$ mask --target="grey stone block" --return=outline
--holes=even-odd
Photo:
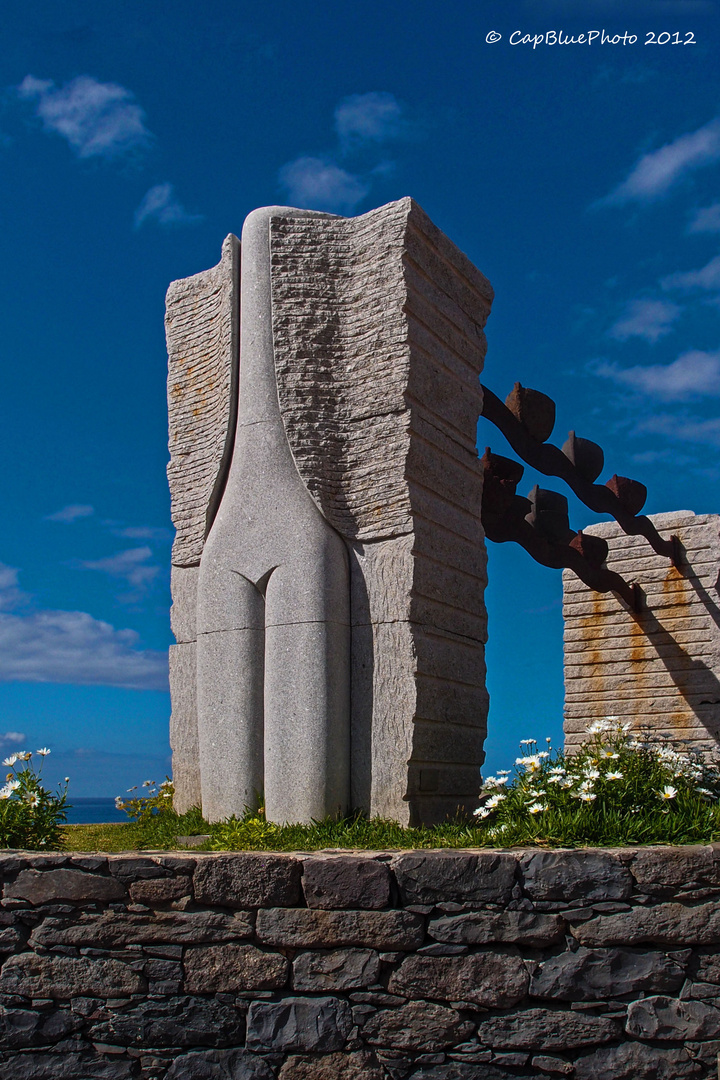
[[[280,1052],[331,1052],[341,1049],[352,1027],[350,1008],[346,1002],[335,997],[289,998],[277,1003],[252,1002],[247,1019],[247,1044],[250,1049]]]
[[[579,1057],[574,1063],[576,1080],[683,1080],[687,1077],[700,1076],[704,1071],[699,1062],[693,1060],[686,1049],[653,1047],[643,1043],[629,1042],[613,1047],[602,1047],[589,1054]]]
[[[650,908],[635,908],[629,912],[597,917],[572,928],[573,936],[582,944],[590,946],[599,945],[638,945],[644,943],[675,946],[712,944],[720,943],[720,913],[716,904],[708,903],[690,907],[676,903],[666,903]]]
[[[188,895],[192,896],[192,878],[188,875],[180,875],[176,877],[142,880],[131,884],[129,888],[130,897],[134,903],[143,903],[150,907],[166,905]]]
[[[40,871],[33,869],[22,870],[13,883],[4,885],[3,896],[7,899],[24,899],[35,905],[60,902],[83,903],[119,901],[127,898],[127,892],[124,886],[116,879],[71,869]]]
[[[236,1048],[229,1050],[217,1050],[193,1052],[179,1056],[171,1063],[167,1073],[167,1080],[274,1080],[272,1070],[261,1057],[245,1050]]]
[[[508,911],[504,912],[484,911],[445,916],[430,920],[428,934],[439,942],[471,944],[489,944],[493,942],[502,942],[533,947],[541,947],[556,942],[562,938],[565,926],[563,919],[558,915],[548,915],[522,911]]]
[[[488,951],[453,957],[409,956],[391,976],[388,986],[390,992],[413,998],[419,997],[455,1001],[467,1001],[484,1007],[497,1008],[509,1008],[523,999],[527,992],[529,980],[527,969],[516,950],[509,949],[505,952]]]
[[[332,857],[306,859],[303,863],[302,887],[308,907],[330,909],[358,908],[365,909],[381,909],[388,906],[390,897],[390,875],[388,866],[370,857],[336,856]]]
[[[473,1033],[473,1025],[464,1020],[452,1009],[428,1001],[413,1001],[399,1008],[382,1010],[369,1018],[363,1029],[363,1037],[371,1045],[399,1050],[426,1051],[436,1051],[445,1049],[463,1041]]]
[[[569,901],[579,899],[586,901],[625,899],[630,896],[633,884],[631,874],[615,856],[597,851],[561,851],[557,852],[534,852],[523,856],[520,861],[523,889],[531,899],[540,901],[553,900]]]
[[[280,1069],[277,1080],[383,1080],[383,1072],[374,1054],[367,1051],[348,1052],[308,1056],[304,1055],[291,1055]]]
[[[79,995],[118,996],[142,992],[145,988],[145,980],[127,964],[117,959],[97,959],[48,955],[41,956],[31,953],[20,953],[7,958],[0,972],[0,994],[15,995],[32,998],[69,999]]]
[[[127,1009],[109,1011],[104,1018],[89,1027],[88,1036],[92,1041],[139,1048],[194,1047],[202,1046],[223,1047],[236,1045],[244,1039],[244,1015],[231,1006],[212,999],[197,997],[176,997],[169,1000],[157,1000],[143,1001]]]
[[[265,853],[235,853],[228,855],[214,855],[199,857],[194,875],[194,885],[195,897],[198,902],[227,907],[246,908],[292,906],[300,900],[301,862],[291,856]]]
[[[289,909],[261,909],[257,915],[256,931],[257,939],[266,944],[295,948],[317,948],[362,947],[381,949],[412,950],[421,945],[424,938],[424,920],[416,914],[402,911],[375,912],[371,911],[334,911]]]
[[[155,912],[152,916],[121,912],[96,915],[82,915],[73,922],[59,918],[48,918],[32,932],[31,944],[47,947],[60,946],[111,948],[142,944],[157,945],[165,943],[172,945],[231,941],[250,937],[253,931],[253,919],[247,912],[239,912],[234,916],[204,912],[183,913]]]
[[[646,1040],[671,1041],[716,1038],[720,1035],[720,1009],[711,1006],[699,1001],[689,1001],[663,996],[655,996],[632,1002],[628,1008],[628,1016],[626,1026],[627,1032],[634,1037]]]
[[[265,952],[253,946],[226,943],[218,946],[193,947],[185,950],[184,962],[186,991],[193,993],[210,993],[276,989],[285,986],[288,980],[289,962],[285,957],[275,953]]]
[[[480,1042],[493,1048],[506,1049],[563,1051],[584,1046],[617,1040],[623,1031],[616,1020],[569,1011],[561,1011],[532,1008],[517,1011],[511,1014],[482,1018],[479,1022],[477,1032]]]
[[[610,997],[615,998],[630,994],[669,992],[677,992],[684,983],[686,964],[661,952],[647,950],[637,951],[626,949],[589,949],[581,947],[574,952],[568,952],[543,960],[530,982],[530,996],[569,1001],[595,1001]]]
[[[378,982],[380,964],[377,951],[367,949],[333,949],[331,950],[305,951],[298,952],[293,961],[292,985],[295,990],[304,991],[338,991],[368,987]]]
[[[60,1054],[56,1052],[17,1054],[0,1052],[0,1068],[9,1079],[16,1080],[104,1080],[134,1080],[138,1075],[136,1063],[127,1059],[111,1057],[95,1052],[81,1053],[72,1051]]]
[[[451,900],[469,904],[489,902],[503,904],[510,900],[518,861],[513,855],[484,851],[480,852],[422,852],[404,853],[393,859],[391,865],[396,877],[404,904],[425,903],[438,903]]]

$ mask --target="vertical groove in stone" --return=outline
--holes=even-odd
[[[171,497],[171,513],[176,532],[171,561],[177,566],[198,565],[207,529],[208,509],[216,509],[221,494],[223,475],[229,462],[237,403],[236,393],[239,316],[238,276],[239,270],[239,241],[231,234],[224,240],[221,261],[217,266],[191,277],[170,283],[166,300],[166,334],[169,362],[168,381],[169,433],[170,461],[167,468]]]

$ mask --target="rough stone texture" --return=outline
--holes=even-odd
[[[614,1047],[604,1047],[578,1059],[575,1064],[575,1080],[681,1080],[686,1077],[698,1076],[704,1072],[701,1066],[691,1058],[687,1050],[658,1048],[639,1043],[629,1043]]]
[[[574,952],[566,952],[544,961],[530,980],[530,995],[535,997],[571,1001],[593,1001],[605,998],[617,998],[629,994],[668,992],[678,991],[684,983],[686,965],[672,957],[660,952],[644,951],[640,953],[626,949],[589,949],[581,947]]]
[[[500,1049],[522,1049],[562,1050],[616,1040],[621,1035],[621,1027],[617,1020],[586,1015],[573,1011],[552,1011],[543,1009],[531,1008],[500,1017],[482,1018],[478,1026],[478,1036],[481,1043]]]
[[[78,995],[117,996],[143,992],[145,980],[128,965],[116,959],[96,959],[23,953],[9,957],[0,971],[0,994],[17,994],[32,998],[70,999]]]
[[[234,916],[206,912],[188,913],[158,913],[151,916],[130,914],[121,920],[110,914],[80,916],[73,924],[62,918],[47,918],[33,933],[31,939],[32,945],[51,946],[63,945],[70,946],[108,948],[140,943],[194,943],[230,941],[249,937],[252,932],[252,920],[246,912],[239,912]]]
[[[405,959],[391,978],[388,986],[389,992],[411,997],[425,997],[450,1001],[468,1001],[485,1007],[508,1008],[522,1000],[527,992],[529,979],[526,967],[518,954],[513,952],[486,951],[467,956],[449,957],[412,956]]]
[[[292,1055],[283,1065],[278,1076],[278,1080],[383,1080],[383,1073],[374,1054],[365,1051],[345,1054],[338,1053],[316,1056]]]
[[[384,1046],[402,1050],[429,1051],[443,1050],[460,1042],[472,1033],[473,1028],[470,1023],[462,1021],[457,1012],[444,1006],[424,1001],[416,1001],[396,1009],[383,1010],[369,1019],[363,1030],[364,1037],[371,1045]]]
[[[358,908],[367,909],[381,909],[388,906],[390,897],[390,875],[388,867],[383,863],[363,858],[348,856],[339,856],[331,858],[311,858],[304,861],[302,883],[303,891],[308,907],[330,909]]]
[[[524,856],[521,861],[521,868],[524,892],[534,900],[546,901],[551,900],[569,901],[579,899],[586,901],[626,899],[632,891],[632,876],[617,858],[604,852],[589,851],[537,852]]]
[[[293,962],[292,983],[294,990],[311,991],[328,991],[357,989],[370,986],[378,981],[380,965],[377,951],[366,949],[336,949],[317,952],[313,951],[299,952]]]
[[[220,266],[170,287],[168,297],[171,439],[170,477],[178,536],[173,557],[173,626],[179,643],[171,658],[173,750],[179,782],[176,803],[183,809],[198,799],[198,761],[206,760],[201,796],[213,816],[243,811],[239,801],[264,787],[268,817],[279,820],[303,813],[294,770],[272,764],[289,753],[283,738],[274,734],[279,691],[272,681],[265,688],[265,725],[274,751],[262,761],[250,735],[261,712],[262,686],[249,691],[229,670],[251,670],[276,647],[264,627],[274,626],[272,587],[250,622],[238,623],[244,600],[223,584],[224,610],[215,603],[213,630],[234,631],[194,649],[194,569],[201,559],[199,606],[208,594],[206,563],[231,544],[251,544],[237,523],[248,506],[262,525],[263,562],[245,556],[230,568],[265,590],[267,572],[286,563],[289,553],[274,551],[291,515],[313,506],[347,543],[352,624],[351,667],[352,786],[347,802],[404,822],[441,819],[459,806],[475,806],[487,706],[484,682],[485,562],[480,515],[481,474],[475,445],[481,393],[478,381],[486,348],[483,330],[493,295],[488,282],[409,198],[354,219],[333,218],[280,208],[262,212],[269,231],[271,269],[262,334],[272,356],[271,382],[252,403],[256,338],[250,329],[259,295],[254,270],[244,299],[236,448],[226,477],[227,447],[234,431],[232,380],[238,302],[229,302],[236,270],[236,240],[228,237]],[[312,499],[280,498],[285,517],[258,494],[284,476],[284,461]],[[247,728],[248,742],[235,763],[231,735],[206,735],[206,714],[218,718],[225,708],[237,741]],[[306,692],[321,698],[311,664],[286,665],[298,682],[289,706]],[[298,782],[310,790],[322,765],[295,737],[294,752],[306,760]],[[336,756],[344,753],[340,721],[334,720]],[[243,768],[247,775],[231,792],[229,778]],[[298,716],[293,731],[306,731],[309,719]],[[225,683],[224,696],[201,688]],[[294,538],[309,533],[297,518]],[[243,259],[256,258],[244,238]],[[205,541],[204,506],[212,528]],[[193,664],[197,668],[199,696],[194,695]],[[264,423],[270,442],[259,446]],[[269,420],[272,401],[281,418]]]
[[[160,905],[188,892],[195,869],[215,863],[215,856],[162,853],[110,856],[26,853],[0,855],[0,874],[7,896],[0,903],[0,928],[14,936],[0,955],[0,1076],[9,1080],[319,1080],[534,1080],[554,1075],[607,1080],[716,1080],[720,1037],[720,887],[715,874],[716,844],[700,848],[637,848],[627,851],[355,853],[257,857],[243,853],[217,856],[218,873],[206,879],[206,899],[192,901],[193,911],[137,911],[140,897]],[[379,881],[389,885],[386,909],[279,907],[232,911],[242,888],[257,905],[262,896],[287,899],[287,887],[303,905],[296,870],[309,863],[331,863],[332,875],[307,878],[335,899],[374,902]],[[626,880],[617,867],[637,873],[637,889],[623,900]],[[573,896],[572,873],[579,874],[593,900]],[[122,899],[98,899],[109,881],[123,889]]]
[[[667,559],[656,555],[642,537],[627,537],[614,522],[591,526],[586,532],[602,537],[609,543],[608,568],[641,585],[645,599],[645,609],[635,616],[612,594],[597,594],[568,572],[563,573],[565,630],[565,743],[570,749],[581,742],[589,724],[610,714],[632,721],[634,727],[685,741],[691,747],[703,752],[715,750],[720,736],[720,635],[716,587],[720,565],[720,516],[683,511],[649,517],[663,537],[678,536],[684,564],[675,569]]]
[[[692,906],[675,903],[666,903],[650,909],[636,908],[626,912],[599,916],[573,927],[573,935],[581,944],[592,945],[628,944],[633,945],[648,943],[676,946],[692,944],[720,944],[720,909],[714,902]]]
[[[113,878],[94,875],[71,869],[60,869],[41,872],[34,869],[29,869],[21,872],[13,883],[4,887],[3,896],[7,899],[24,899],[33,904],[42,904],[50,902],[107,902],[121,900],[128,896],[123,884]]]
[[[194,947],[185,951],[184,965],[185,971],[185,987],[188,992],[229,992],[276,989],[285,986],[288,980],[289,962],[285,957],[275,953],[264,952],[251,945],[225,944],[218,946]]]
[[[672,1041],[717,1038],[720,1034],[720,1009],[710,1006],[698,1001],[684,1001],[664,996],[656,996],[632,1003],[629,1008],[626,1029],[629,1034],[644,1040]]]
[[[489,944],[495,942],[521,944],[528,947],[539,947],[552,944],[563,937],[565,926],[563,919],[558,915],[546,915],[523,911],[490,912],[484,911],[445,916],[431,920],[428,927],[428,934],[438,942],[458,944]]]
[[[261,1057],[242,1049],[205,1051],[189,1053],[175,1059],[167,1073],[167,1080],[274,1080],[273,1072]]]
[[[242,1041],[244,1032],[244,1016],[231,1006],[211,999],[180,997],[168,1002],[156,1001],[145,1001],[134,1007],[108,1012],[106,1017],[93,1024],[89,1030],[89,1037],[95,1042],[124,1046],[136,1046],[142,1049],[167,1047],[232,1046]]]
[[[297,903],[300,897],[301,863],[292,857],[262,853],[243,853],[238,856],[211,856],[199,859],[194,876],[194,886],[196,901],[236,908],[291,906]]]
[[[404,853],[394,859],[392,865],[404,904],[426,904],[441,901],[447,897],[449,887],[455,901],[468,904],[489,902],[503,904],[511,898],[517,862],[513,856],[492,852],[422,852]]]
[[[321,947],[362,946],[388,950],[410,950],[420,946],[424,938],[424,922],[417,914],[401,911],[375,912],[363,911],[347,912],[292,909],[259,910],[256,927],[257,938],[266,944],[298,948]]]
[[[345,1001],[332,997],[319,997],[311,999],[287,998],[278,1003],[253,1002],[249,1009],[247,1021],[247,1043],[249,1048],[270,1050],[277,1052],[302,1052],[307,1051],[330,1052],[341,1048],[351,1028],[350,1008]]]

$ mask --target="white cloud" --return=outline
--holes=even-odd
[[[167,689],[167,653],[137,648],[138,634],[130,629],[118,630],[84,612],[47,610],[24,615],[0,613],[0,681],[51,682],[161,690]]]
[[[680,417],[670,414],[659,414],[642,419],[637,426],[637,430],[659,434],[663,435],[675,441],[682,441],[720,447],[720,418],[700,419],[689,417]]]
[[[45,520],[64,523],[71,523],[79,519],[94,515],[94,509],[92,506],[83,504],[70,504],[51,514],[46,516]]]
[[[694,215],[688,226],[688,233],[695,233],[720,232],[720,201],[707,207],[698,209]]]
[[[387,92],[369,92],[364,94],[356,94],[343,99],[336,107],[334,116],[336,131],[342,143],[349,146],[371,142],[379,143],[398,137],[403,131],[403,108],[394,96]]]
[[[27,741],[27,737],[25,733],[13,731],[8,731],[4,733],[0,733],[0,745],[12,744],[17,745],[24,745]]]
[[[300,208],[349,213],[369,194],[370,185],[359,176],[351,174],[329,160],[315,157],[301,157],[281,167],[279,174],[280,183],[286,190],[290,203]]]
[[[716,256],[710,262],[700,269],[692,271],[675,273],[664,278],[661,282],[662,287],[667,290],[676,289],[688,290],[695,289],[703,289],[707,290],[720,289],[720,256]]]
[[[148,560],[154,556],[150,547],[143,546],[116,553],[115,555],[97,560],[82,561],[80,565],[85,569],[97,570],[105,573],[112,577],[126,581],[134,588],[141,591],[145,588],[156,578],[160,571],[160,566],[148,564]]]
[[[706,352],[695,350],[681,355],[669,365],[635,366],[623,369],[613,364],[598,364],[594,369],[596,374],[660,400],[671,401],[682,401],[705,397],[720,397],[720,352]]]
[[[85,612],[48,610],[17,611],[13,609],[29,604],[31,598],[17,587],[17,570],[0,563],[0,681],[49,682],[94,685],[107,685],[137,689],[167,690],[167,653],[159,651],[137,649],[138,634],[130,629],[119,630]]]
[[[36,115],[42,120],[45,131],[57,133],[65,139],[81,158],[99,157],[113,158],[145,145],[150,141],[150,134],[145,125],[145,115],[141,107],[134,102],[132,93],[120,85],[100,82],[91,76],[82,75],[58,88],[52,80],[40,80],[29,74],[18,87],[18,94],[22,99],[36,102]]]
[[[681,313],[681,308],[675,304],[662,300],[638,299],[628,303],[625,314],[608,330],[609,335],[617,340],[624,341],[631,337],[641,337],[653,343],[670,332],[673,324]]]
[[[714,119],[696,131],[685,134],[640,158],[626,179],[605,198],[599,202],[606,205],[619,205],[632,201],[648,202],[664,195],[681,179],[693,170],[720,160],[720,119]]]
[[[199,224],[203,219],[203,215],[189,213],[175,197],[173,185],[166,182],[151,187],[144,196],[134,215],[134,222],[135,228],[139,228],[147,221],[155,221],[164,226],[183,226]]]
[[[171,540],[171,533],[169,529],[163,527],[143,526],[131,527],[113,528],[114,535],[128,539],[167,542]]]

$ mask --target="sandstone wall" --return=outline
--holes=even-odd
[[[565,744],[570,747],[582,742],[589,724],[610,714],[632,722],[634,730],[645,728],[703,752],[716,750],[720,739],[720,615],[718,581],[720,570],[720,517],[684,511],[650,517],[663,537],[678,536],[683,564],[677,569],[654,552],[642,537],[627,537],[614,522],[596,525],[585,531],[603,537],[609,544],[608,566],[630,582],[637,581],[643,590],[643,610],[635,616],[614,595],[592,592],[569,571],[563,573],[565,633]]]
[[[716,1077],[720,1026],[720,845],[620,850],[319,853],[315,855],[146,853],[112,856],[16,853],[0,854],[0,1075],[10,1080],[501,1080],[567,1075],[580,1080],[671,1080]]]

